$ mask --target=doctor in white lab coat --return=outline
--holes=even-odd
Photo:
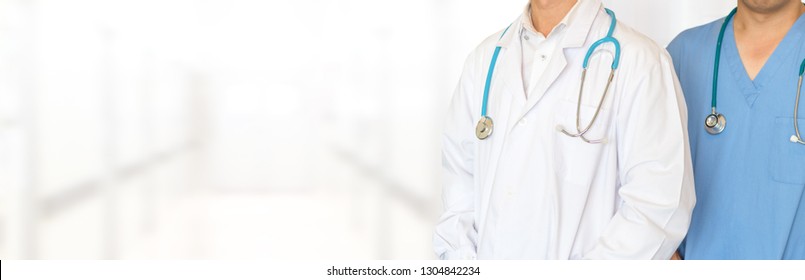
[[[490,36],[469,55],[449,109],[443,137],[444,211],[434,235],[435,253],[443,259],[669,259],[686,234],[695,200],[687,133],[686,106],[669,54],[651,40],[621,23],[617,24],[613,34],[622,46],[620,64],[598,117],[586,136],[592,139],[606,139],[605,143],[593,144],[559,133],[560,127],[576,133],[576,114],[583,59],[590,45],[607,34],[611,19],[599,0],[532,0],[521,16],[508,28]],[[602,95],[610,72],[614,49],[613,44],[604,44],[592,57],[586,79],[580,110],[582,128],[590,122]],[[489,93],[487,115],[494,120],[494,132],[483,141],[476,137],[476,124],[480,118],[485,79],[496,46],[501,46]],[[551,15],[562,20],[540,33],[534,22],[550,22]],[[560,15],[546,13],[562,11]]]

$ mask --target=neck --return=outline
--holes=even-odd
[[[576,3],[579,0],[530,0],[530,8],[532,24],[537,31],[547,37],[553,28],[563,19]]]
[[[805,13],[805,6],[799,1],[791,1],[774,9],[753,9],[745,4],[743,1],[738,1],[738,9],[734,17],[734,29],[736,33],[753,34],[759,34],[780,33],[785,34],[803,13]]]
[[[733,27],[737,49],[747,74],[750,79],[754,80],[775,50],[798,19],[805,11],[802,4],[799,0],[777,1],[771,1],[763,2],[759,0],[738,0],[738,9],[734,17],[734,23]]]

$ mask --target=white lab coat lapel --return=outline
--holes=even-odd
[[[522,46],[519,39],[522,28],[522,14],[509,28],[507,32],[498,42],[497,46],[500,46],[505,54],[499,57],[498,64],[501,74],[499,80],[502,86],[500,91],[511,96],[513,102],[518,102],[521,104],[525,102],[525,92],[523,87],[522,62]],[[508,111],[503,111],[504,114],[508,115]]]
[[[595,19],[599,14],[604,13],[602,4],[598,1],[588,1],[580,0],[574,20],[568,24],[565,36],[556,49],[548,66],[539,80],[534,86],[527,102],[517,117],[519,119],[526,115],[542,98],[550,89],[559,77],[567,68],[567,59],[565,49],[583,47]],[[564,73],[574,75],[577,73]]]

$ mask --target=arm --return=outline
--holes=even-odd
[[[687,122],[684,98],[669,57],[663,52],[654,65],[638,67],[633,76],[626,78],[617,118],[619,178],[622,183],[618,193],[623,202],[603,232],[597,244],[584,258],[593,259],[669,259],[686,234],[695,200],[691,163],[686,126]]]
[[[686,51],[686,44],[683,42],[691,40],[687,38],[690,33],[686,32],[681,33],[675,38],[672,41],[666,48],[672,59],[676,75],[680,83],[683,78],[683,74],[681,70],[683,68],[682,63],[683,60],[681,59],[684,55]],[[671,260],[682,260],[684,255],[685,240],[683,240],[679,247],[672,257]],[[691,156],[693,156],[693,151],[691,151]],[[684,89],[683,92],[684,95]]]
[[[474,221],[474,198],[473,169],[475,149],[478,141],[475,137],[474,132],[475,121],[473,111],[481,109],[472,107],[473,78],[475,68],[473,59],[476,55],[470,55],[465,64],[464,69],[448,110],[442,142],[443,177],[444,181],[443,192],[443,203],[445,210],[436,228],[433,241],[436,254],[442,259],[474,259],[476,255],[477,230]]]

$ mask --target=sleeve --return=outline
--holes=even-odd
[[[617,114],[618,162],[620,186],[618,193],[622,201],[621,205],[606,227],[596,245],[584,257],[588,259],[670,259],[686,234],[695,202],[692,168],[686,125],[687,111],[681,87],[675,75],[671,61],[666,52],[662,51],[655,63],[645,63],[635,66],[631,76],[627,77]]]
[[[680,84],[684,74],[682,70],[683,68],[683,58],[686,52],[685,46],[688,45],[684,42],[690,42],[691,40],[686,38],[690,36],[690,31],[684,31],[673,39],[671,43],[668,45],[667,50],[671,57],[673,62],[674,69],[678,79],[680,80]],[[679,246],[678,251],[683,259],[685,255],[685,241],[684,238]]]
[[[462,75],[453,95],[447,114],[442,140],[442,146],[443,178],[444,182],[442,196],[444,211],[436,227],[433,242],[435,253],[442,259],[472,259],[476,258],[477,232],[474,220],[475,215],[473,173],[474,158],[477,141],[474,135],[474,128],[473,111],[481,109],[472,107],[472,101],[474,85],[473,73],[477,72],[473,59],[477,55],[470,55],[465,63]]]

